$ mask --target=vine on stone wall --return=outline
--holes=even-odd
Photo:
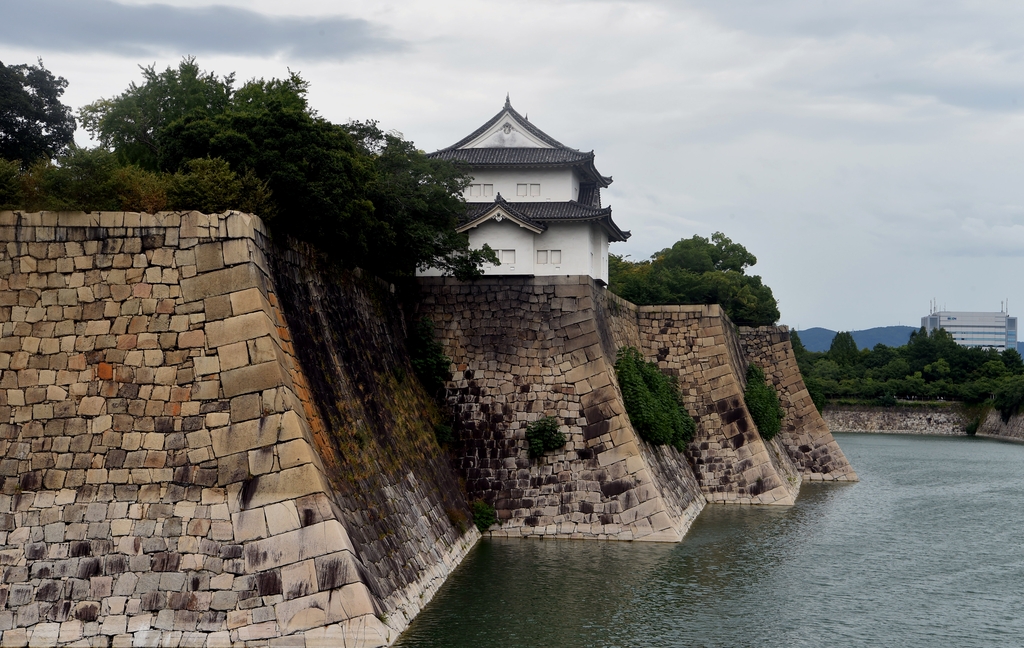
[[[636,347],[624,347],[618,350],[615,368],[628,416],[634,428],[643,439],[655,445],[669,444],[681,452],[695,436],[696,424],[681,402],[676,380],[662,373],[654,362],[646,362]]]
[[[775,390],[768,382],[762,369],[754,364],[749,364],[747,371],[747,385],[744,395],[746,405],[763,439],[769,441],[776,436],[781,429],[781,422],[785,415],[785,411],[781,407],[778,396]]]

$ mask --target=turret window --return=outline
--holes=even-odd
[[[537,250],[537,264],[561,264],[561,250]]]
[[[500,261],[502,265],[509,264],[515,264],[516,260],[515,249],[509,250],[504,249],[500,251]]]
[[[520,197],[536,197],[541,195],[541,184],[531,184],[523,183],[521,184],[517,184],[517,190],[516,195]]]
[[[465,195],[469,197],[493,197],[494,193],[493,184],[469,184],[465,191]]]

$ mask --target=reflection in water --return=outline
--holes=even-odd
[[[978,646],[1024,644],[1024,621],[1019,613],[1024,602],[1024,555],[1020,532],[1024,525],[1024,446],[967,438],[836,435],[863,482],[855,485],[805,485],[795,507],[708,506],[683,542],[675,545],[581,541],[494,540],[482,541],[400,640],[398,646],[669,646],[824,645]]]

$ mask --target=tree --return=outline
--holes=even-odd
[[[0,157],[0,209],[14,209],[20,207],[22,200],[22,195],[20,175],[19,171],[20,163],[15,160],[6,160]]]
[[[154,65],[141,68],[144,80],[142,86],[132,82],[124,93],[112,99],[101,99],[82,108],[79,113],[83,125],[99,142],[101,146],[115,151],[122,163],[133,164],[152,171],[159,169],[176,171],[161,164],[165,144],[163,140],[164,130],[172,123],[188,115],[217,115],[227,108],[232,95],[233,74],[219,78],[214,74],[201,71],[193,56],[183,59],[176,70],[169,67],[163,72],[157,73]]]
[[[857,345],[850,332],[841,332],[836,334],[831,343],[827,356],[841,366],[848,366],[853,365],[857,361],[859,353]]]
[[[671,247],[654,254],[650,261],[632,262],[615,255],[610,255],[609,270],[609,289],[635,304],[720,304],[735,323],[743,325],[766,325],[775,323],[780,315],[771,289],[764,285],[760,277],[746,275],[745,270],[756,263],[756,257],[720,232],[712,235],[711,239],[697,236],[679,241]]]
[[[6,66],[0,61],[0,157],[10,161],[19,160],[23,169],[40,159],[50,159],[66,151],[72,143],[76,125],[70,108],[61,103],[60,98],[68,85],[64,77],[55,77],[44,67],[41,58],[36,66],[26,64]]]
[[[1006,367],[1012,374],[1017,375],[1024,373],[1024,360],[1019,352],[1016,349],[1010,348],[1003,351],[1001,355],[1001,359]]]
[[[741,245],[733,242],[721,232],[717,232],[712,235],[710,242],[707,238],[695,235],[690,239],[682,239],[669,248],[663,250],[655,255],[665,267],[686,269],[693,272],[726,271],[744,272],[746,268],[756,264],[756,257],[750,253]]]
[[[176,68],[157,73],[154,67],[143,68],[144,81],[114,99],[99,101],[81,110],[85,126],[123,162],[176,175],[167,193],[170,206],[219,210],[229,207],[252,211],[264,218],[273,233],[312,242],[341,264],[360,267],[390,279],[412,276],[417,266],[436,265],[462,278],[478,275],[483,261],[498,262],[492,250],[469,250],[468,237],[455,232],[458,217],[466,212],[461,193],[469,177],[451,162],[429,159],[410,142],[381,132],[373,122],[336,125],[318,116],[307,104],[308,83],[293,72],[285,79],[254,79],[235,90],[233,75],[221,77],[201,71],[193,58],[187,58]],[[246,202],[256,191],[259,199]]]

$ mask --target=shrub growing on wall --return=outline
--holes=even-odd
[[[435,397],[442,395],[445,388],[445,383],[451,376],[449,369],[451,364],[451,359],[445,355],[443,347],[434,337],[434,326],[431,320],[425,318],[417,321],[412,328],[408,340],[408,347],[414,372],[428,392]]]
[[[495,508],[482,500],[476,500],[472,502],[471,509],[474,523],[481,532],[486,531],[491,526],[497,523],[497,518]]]
[[[619,350],[615,367],[628,416],[634,428],[643,439],[655,445],[669,444],[681,451],[694,438],[696,426],[692,418],[682,405],[675,380],[662,373],[654,363],[646,362],[635,347],[625,347]]]
[[[1001,382],[996,389],[993,395],[993,403],[996,409],[1000,412],[1003,423],[1008,422],[1011,416],[1020,412],[1024,402],[1024,376],[1014,376]]]
[[[786,414],[780,405],[777,393],[773,387],[768,384],[763,369],[751,363],[747,370],[747,387],[744,395],[746,405],[761,435],[766,441],[770,441],[781,430],[781,422]]]
[[[566,437],[559,429],[558,419],[551,416],[546,416],[527,425],[526,435],[529,445],[529,453],[531,458],[539,457],[549,450],[554,450],[564,447],[566,443]]]

